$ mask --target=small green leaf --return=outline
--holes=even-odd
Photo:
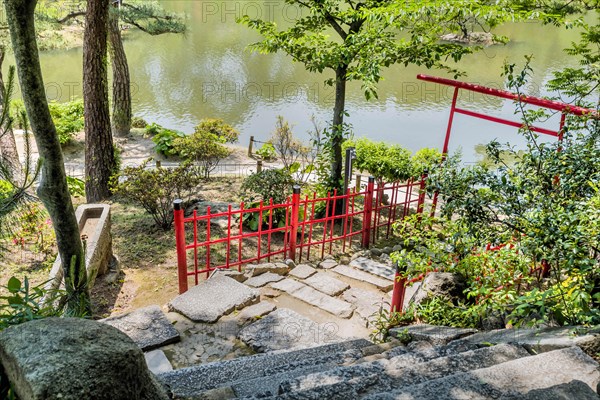
[[[17,293],[21,288],[21,281],[17,278],[13,276],[13,277],[10,278],[7,285],[7,289],[12,293]]]

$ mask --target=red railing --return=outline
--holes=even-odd
[[[273,204],[272,200],[266,205],[261,202],[247,209],[242,202],[239,209],[228,208],[225,212],[212,213],[209,206],[205,215],[198,215],[195,209],[190,216],[185,217],[181,199],[174,202],[174,217],[178,264],[179,286],[180,293],[187,291],[189,278],[193,277],[194,284],[198,284],[200,275],[222,268],[237,267],[240,271],[243,265],[263,260],[291,258],[298,261],[319,258],[338,250],[343,252],[355,242],[367,248],[378,239],[390,235],[393,222],[408,215],[413,205],[416,212],[422,212],[425,199],[425,176],[419,180],[404,183],[382,184],[376,187],[374,179],[370,178],[365,190],[355,189],[342,195],[335,192],[319,199],[315,194],[301,198],[299,187],[295,187],[292,196],[283,204]],[[258,219],[257,230],[249,230],[244,224],[247,219]],[[218,222],[221,227],[211,227]],[[386,194],[389,201],[383,201]]]

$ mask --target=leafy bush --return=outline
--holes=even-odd
[[[206,180],[210,177],[210,172],[214,170],[220,161],[231,154],[231,150],[224,145],[226,139],[208,131],[198,130],[195,133],[175,140],[173,144],[174,151],[182,157],[187,160],[195,162],[199,164]]]
[[[421,177],[426,171],[430,173],[440,166],[442,159],[442,153],[436,149],[432,148],[422,148],[416,152],[412,157],[411,161],[412,167],[412,176],[415,178]]]
[[[410,152],[398,145],[389,145],[384,142],[375,142],[365,138],[361,138],[355,141],[346,141],[343,147],[355,147],[356,157],[354,164],[355,168],[361,171],[368,171],[379,182],[390,182],[403,181],[413,177],[413,171]]]
[[[268,169],[251,175],[244,180],[241,187],[243,200],[248,204],[247,208],[257,207],[261,200],[267,204],[271,198],[274,204],[284,203],[291,192],[291,188],[294,182],[290,174],[284,169]],[[269,224],[269,213],[264,213],[262,221],[259,221],[259,217],[258,213],[244,214],[244,224],[253,230],[257,230],[260,224]],[[275,209],[273,213],[273,225],[282,227],[285,222],[285,209]]]
[[[153,122],[151,125],[147,125],[145,129],[145,133],[150,136],[152,136],[152,140],[155,145],[154,150],[158,153],[166,157],[176,156],[180,155],[173,145],[176,139],[185,137],[186,135],[179,131],[167,129]]]
[[[66,178],[69,191],[70,194],[75,197],[84,197],[85,195],[85,183],[83,180],[73,177],[67,176]]]
[[[144,129],[148,124],[144,119],[140,117],[134,116],[131,121],[131,125],[133,128]]]
[[[52,118],[54,122],[61,145],[67,145],[73,138],[75,133],[82,131],[84,128],[84,109],[83,100],[75,100],[73,101],[64,103],[52,102],[49,103],[49,107]]]
[[[233,143],[237,142],[240,133],[234,128],[230,125],[225,123],[222,119],[203,119],[195,128],[195,132],[208,132],[215,135],[223,141],[223,143]]]
[[[263,144],[260,149],[256,151],[256,154],[263,160],[269,161],[274,160],[276,159],[277,155],[275,148],[271,143],[268,142]]]
[[[187,163],[182,164],[174,168],[164,168],[148,169],[147,165],[150,160],[148,160],[138,167],[126,167],[121,173],[120,177],[113,177],[113,190],[115,194],[127,202],[140,205],[152,216],[157,226],[161,227],[165,231],[171,228],[173,221],[173,203],[176,198],[187,199],[191,193],[201,182],[200,176],[194,167]]]
[[[49,108],[59,139],[61,145],[69,144],[73,138],[75,133],[81,132],[84,128],[84,107],[83,100],[80,99],[63,103],[53,101],[49,103]],[[11,100],[11,116],[13,120],[13,127],[23,129],[23,124],[20,117],[25,109],[22,99]]]

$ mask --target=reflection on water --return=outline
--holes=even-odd
[[[322,82],[332,74],[315,74],[305,71],[302,64],[295,63],[284,54],[265,55],[249,53],[245,46],[258,40],[259,36],[245,27],[235,23],[235,18],[245,13],[271,18],[284,26],[298,14],[294,7],[273,2],[190,1],[170,0],[163,2],[168,9],[187,13],[189,30],[185,35],[169,35],[153,37],[134,31],[127,32],[125,46],[129,60],[133,84],[134,114],[170,127],[189,132],[200,119],[208,117],[222,118],[241,130],[241,143],[246,143],[250,135],[264,141],[273,129],[277,115],[282,115],[293,124],[298,135],[303,135],[311,128],[310,117],[314,115],[324,127],[331,118],[334,91]],[[379,86],[379,99],[366,102],[357,82],[349,84],[347,107],[355,135],[402,144],[412,150],[425,146],[441,147],[447,121],[453,88],[415,80],[418,73],[438,75],[443,73],[412,66],[395,66],[385,71],[384,80]],[[541,88],[554,69],[575,63],[561,51],[577,38],[577,32],[531,23],[507,24],[498,31],[511,38],[511,42],[504,46],[494,46],[466,58],[459,66],[469,74],[463,80],[503,89],[500,73],[504,61],[521,62],[524,55],[534,54],[533,68],[537,74],[527,90],[530,95],[543,95]],[[81,96],[82,54],[81,49],[43,53],[41,57],[49,98],[64,101],[73,96]],[[473,147],[497,137],[514,142],[519,139],[514,129],[462,116],[456,116],[451,150],[461,146],[467,162],[477,158]],[[463,92],[459,101],[461,105],[507,118],[513,117],[514,105],[499,99]]]

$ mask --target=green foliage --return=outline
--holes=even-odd
[[[29,321],[54,316],[60,316],[63,312],[62,308],[56,306],[57,301],[64,295],[64,292],[59,290],[48,290],[44,288],[46,282],[37,286],[31,287],[27,278],[22,281],[15,277],[11,277],[6,286],[2,286],[2,291],[7,293],[0,296],[0,331],[10,326],[20,324]]]
[[[256,151],[256,154],[263,160],[269,161],[274,160],[277,158],[277,153],[274,146],[269,142],[262,144],[261,148]]]
[[[151,35],[159,35],[169,33],[185,33],[186,29],[184,18],[178,14],[166,11],[158,1],[152,0],[134,0],[132,1],[124,2],[119,9],[119,16],[123,22],[136,27],[142,31]]]
[[[134,116],[131,121],[131,125],[133,128],[144,129],[148,124],[144,119],[140,117]]]
[[[238,141],[239,131],[234,128],[230,125],[225,123],[222,119],[203,119],[195,128],[195,133],[202,132],[208,132],[215,135],[225,143],[234,143]]]
[[[85,182],[82,180],[78,178],[67,176],[67,183],[69,190],[70,194],[76,198],[85,196]]]
[[[411,153],[407,150],[398,145],[391,145],[384,142],[375,142],[366,138],[359,138],[358,140],[345,142],[344,146],[349,147],[355,147],[356,157],[354,164],[355,168],[360,171],[368,171],[379,182],[389,182],[404,181],[413,177],[413,169],[411,161]]]
[[[6,180],[1,180],[0,178],[0,201],[7,199],[14,189],[14,187],[11,182],[10,182]]]
[[[201,130],[197,129],[195,133],[184,137],[178,138],[173,141],[173,147],[175,152],[185,159],[197,163],[200,167],[206,180],[210,177],[210,172],[214,170],[220,161],[231,154],[231,150],[223,144],[227,141],[225,136],[220,136],[207,130]]]
[[[154,148],[156,152],[166,157],[176,156],[180,155],[175,148],[174,143],[176,139],[185,137],[186,135],[182,132],[165,128],[155,123],[146,126],[145,131],[146,135],[151,136],[155,146]]]
[[[411,164],[412,162],[412,175],[414,178],[418,178],[422,176],[425,172],[432,172],[439,167],[442,161],[442,155],[440,151],[434,148],[422,148],[415,153],[412,157]]]
[[[76,133],[82,131],[84,128],[84,108],[83,101],[82,99],[64,103],[52,102],[49,103],[49,108],[61,145],[66,145],[71,141]]]
[[[163,168],[149,169],[147,165],[150,160],[148,160],[140,166],[124,168],[120,176],[113,178],[113,192],[126,202],[139,205],[145,209],[153,218],[157,226],[166,231],[171,228],[173,221],[173,203],[175,199],[187,199],[193,189],[197,188],[201,181],[198,171],[188,163],[184,163],[174,168]]]
[[[242,197],[247,204],[246,208],[254,208],[262,201],[267,205],[271,198],[274,204],[280,204],[285,202],[287,198],[291,193],[291,189],[293,184],[293,180],[289,173],[284,169],[268,169],[251,175],[244,180],[241,187]],[[249,213],[244,215],[243,223],[252,230],[257,230],[260,224],[269,224],[269,213],[263,213],[262,222],[258,213]],[[274,210],[272,220],[273,226],[283,226],[285,223],[286,212],[285,208],[279,208]]]

